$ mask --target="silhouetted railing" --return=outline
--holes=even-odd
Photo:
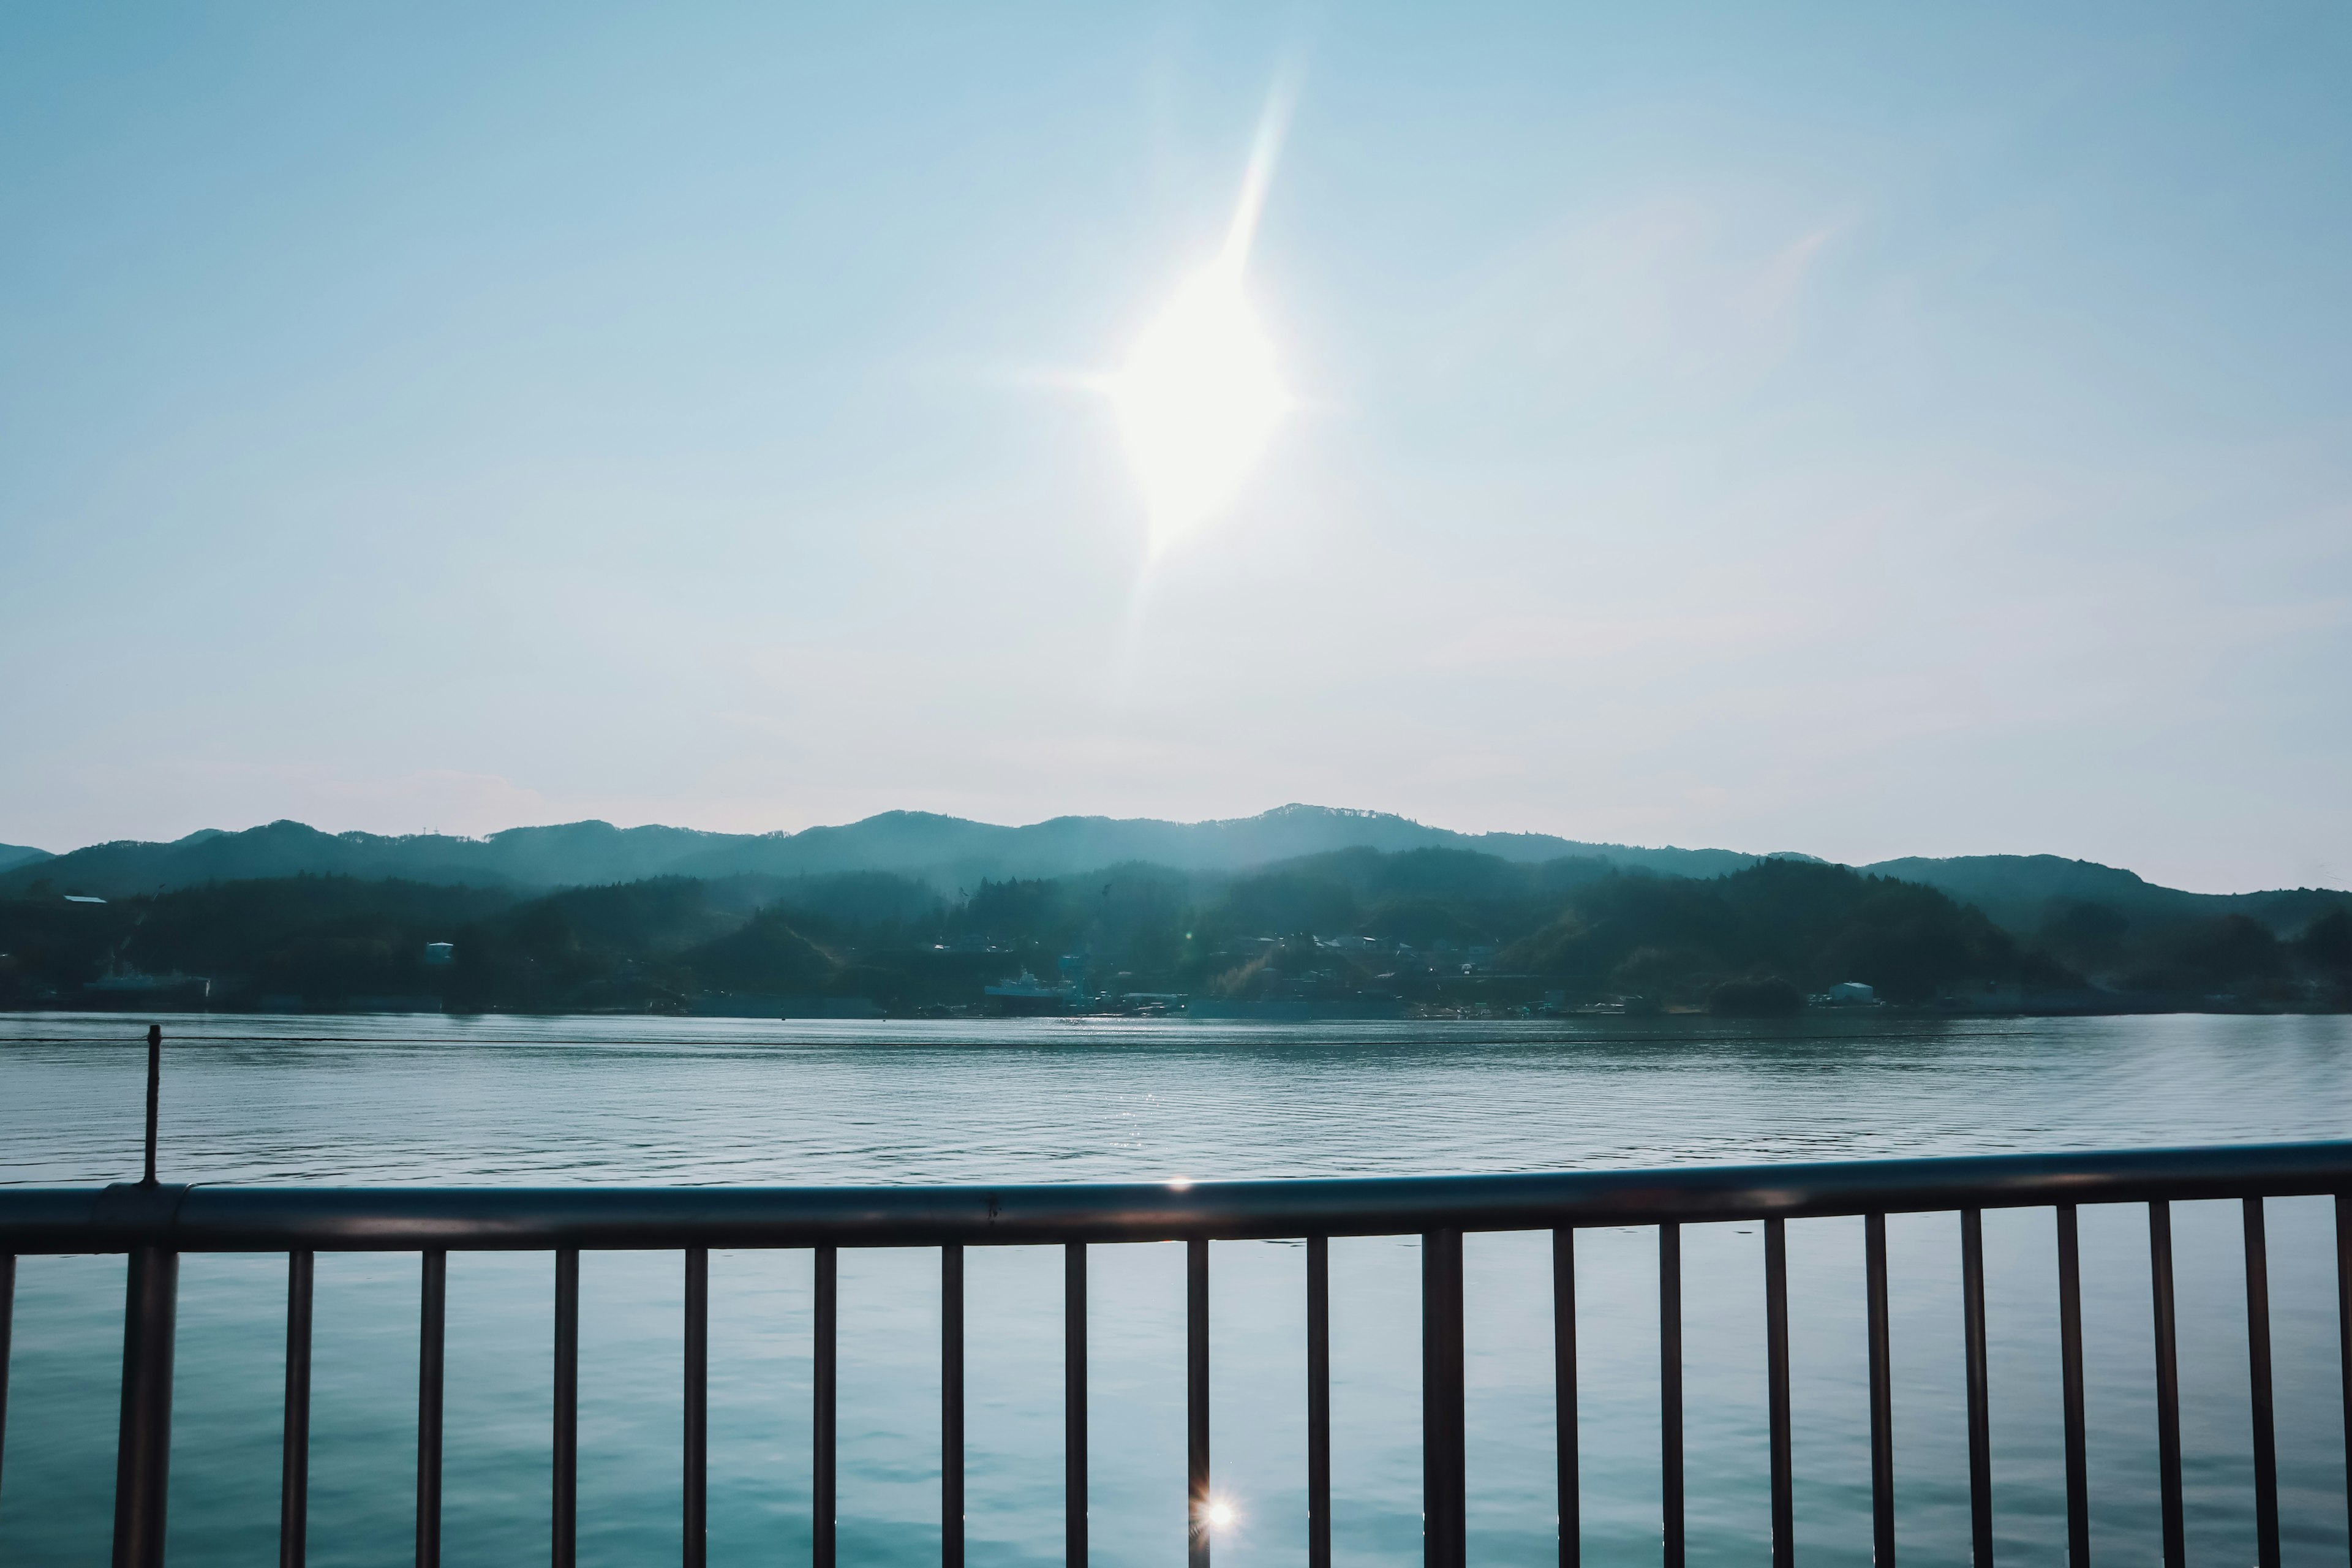
[[[684,1563],[704,1563],[709,1248],[813,1248],[814,1255],[813,1561],[830,1568],[835,1553],[836,1261],[839,1247],[939,1247],[942,1296],[942,1563],[963,1562],[964,1247],[1055,1244],[1065,1248],[1066,1536],[1069,1562],[1082,1564],[1087,1550],[1087,1248],[1093,1244],[1183,1240],[1187,1248],[1187,1458],[1191,1564],[1210,1562],[1209,1241],[1306,1237],[1309,1563],[1330,1564],[1329,1237],[1418,1233],[1422,1238],[1425,1563],[1456,1568],[1465,1557],[1463,1233],[1547,1229],[1553,1234],[1560,1562],[1579,1562],[1575,1229],[1653,1225],[1659,1233],[1664,1556],[1666,1568],[1683,1563],[1680,1227],[1687,1223],[1762,1220],[1773,1564],[1793,1563],[1785,1222],[1793,1218],[1861,1215],[1865,1226],[1874,1542],[1880,1568],[1895,1561],[1885,1215],[1955,1209],[1960,1215],[1972,1542],[1977,1568],[1993,1562],[1981,1213],[1986,1207],[2055,1207],[2069,1563],[2087,1568],[2089,1547],[2077,1208],[2082,1204],[2145,1203],[2150,1226],[2163,1563],[2184,1568],[2181,1467],[2169,1206],[2174,1200],[2239,1199],[2243,1204],[2258,1565],[2277,1568],[2280,1551],[2263,1199],[2334,1194],[2344,1367],[2352,1362],[2352,1143],[1504,1175],[1146,1184],[613,1189],[283,1189],[131,1183],[94,1190],[0,1190],[0,1439],[5,1436],[5,1339],[16,1254],[129,1254],[114,1561],[127,1568],[163,1563],[177,1261],[184,1251],[289,1254],[280,1563],[304,1562],[313,1254],[320,1250],[422,1253],[416,1562],[439,1563],[445,1265],[448,1250],[552,1250],[555,1256],[552,1562],[571,1568],[574,1541],[580,1250],[676,1249],[685,1252]]]

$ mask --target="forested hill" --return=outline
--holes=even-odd
[[[1816,863],[1766,859],[1715,879],[1628,871],[1596,855],[1527,861],[1462,850],[1349,848],[1230,873],[1130,862],[1072,878],[984,879],[953,894],[894,872],[648,879],[555,891],[313,875],[213,883],[102,902],[71,901],[52,888],[0,898],[0,1005],[123,1006],[128,985],[178,974],[209,979],[214,1008],[424,1005],[485,1010],[671,1012],[719,1008],[733,998],[866,998],[893,1012],[980,1005],[984,985],[1024,973],[1107,994],[1170,993],[1244,1000],[1388,999],[1440,1005],[1640,996],[1659,1006],[1708,1007],[1733,994],[1788,999],[1859,980],[1896,1004],[2092,1010],[2176,1006],[2342,1007],[2352,995],[2352,900],[2341,896],[2303,927],[2283,935],[2241,914],[2148,920],[2084,901],[2040,931],[2014,932],[1934,888]]]
[[[735,835],[652,826],[624,829],[601,822],[515,828],[478,839],[436,835],[329,834],[287,820],[239,832],[204,831],[169,843],[120,840],[0,870],[0,893],[45,880],[60,889],[112,898],[221,880],[317,874],[527,889],[603,884],[667,875],[702,879],[885,871],[929,882],[945,893],[988,879],[1069,876],[1127,861],[1146,861],[1186,871],[1230,871],[1349,847],[1394,851],[1425,847],[1469,849],[1523,863],[1572,855],[1597,856],[1622,868],[1708,877],[1750,865],[1758,856],[1724,850],[1585,844],[1538,834],[1460,834],[1386,814],[1292,805],[1250,817],[1194,823],[1068,816],[1016,827],[923,813],[890,812],[845,826],[814,827],[796,834]]]
[[[1464,849],[1528,866],[1563,858],[1594,859],[1614,869],[1694,878],[1716,878],[1769,859],[1809,860],[1811,856],[1586,843],[1536,834],[1461,834],[1391,815],[1294,805],[1246,818],[1192,823],[1071,816],[1015,827],[905,811],[793,834],[733,835],[653,826],[622,829],[599,821],[511,829],[482,838],[323,833],[294,821],[236,832],[202,832],[168,844],[122,840],[56,855],[0,847],[0,896],[37,889],[115,899],[224,881],[312,874],[506,889],[520,893],[678,876],[705,880],[883,872],[920,882],[947,898],[984,882],[1085,876],[1102,867],[1142,861],[1189,874],[1230,873],[1339,849]],[[2104,918],[2099,910],[2143,928],[2242,913],[2280,937],[2291,936],[2343,899],[2341,893],[2303,889],[2231,895],[2193,893],[2148,883],[2129,870],[2051,856],[2000,855],[1881,861],[1860,870],[1937,888],[2021,936]]]

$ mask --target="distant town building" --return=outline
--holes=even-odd
[[[1871,1005],[1876,1003],[1874,988],[1869,984],[1858,982],[1846,982],[1832,985],[1825,995],[1831,1005]]]
[[[425,947],[423,962],[426,967],[448,966],[454,963],[454,944],[446,942],[426,943]]]

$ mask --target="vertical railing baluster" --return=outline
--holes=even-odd
[[[2352,1194],[2337,1194],[2335,1200],[2338,1303],[2340,1405],[2344,1428],[2344,1448],[2346,1456],[2346,1500],[2347,1539],[2352,1539]]]
[[[1210,1568],[1212,1553],[1211,1521],[1211,1402],[1209,1243],[1203,1237],[1187,1240],[1186,1319],[1187,1331],[1187,1424],[1188,1568]]]
[[[709,1251],[704,1247],[689,1247],[684,1253],[684,1308],[681,1556],[684,1568],[703,1568],[707,1561],[708,1436]]]
[[[1874,1563],[1877,1568],[1894,1568],[1895,1558],[1895,1521],[1885,1218],[1882,1212],[1865,1215],[1865,1261],[1870,1399]]]
[[[2069,1568],[2089,1568],[2090,1551],[2084,1390],[2077,1209],[2071,1204],[2056,1207],[2067,1531]]]
[[[1981,1209],[1969,1208],[1960,1211],[1961,1230],[1972,1561],[1974,1568],[1994,1568],[1991,1463],[1990,1442],[1989,1384]]]
[[[1767,1338],[1768,1413],[1770,1481],[1771,1558],[1773,1568],[1794,1568],[1793,1494],[1785,1220],[1772,1216],[1764,1221]]]
[[[1087,1301],[1087,1259],[1086,1243],[1071,1242],[1065,1247],[1065,1491],[1066,1565],[1069,1568],[1085,1568],[1088,1552]]]
[[[415,1542],[416,1568],[438,1568],[441,1558],[446,1270],[446,1251],[431,1248],[421,1257],[420,1334]]]
[[[1663,1562],[1665,1568],[1683,1568],[1685,1552],[1685,1520],[1684,1426],[1680,1226],[1673,1221],[1659,1225],[1659,1279]]]
[[[1331,1440],[1328,1238],[1313,1236],[1307,1239],[1307,1291],[1308,1568],[1331,1568],[1330,1468]]]
[[[2162,1554],[2164,1568],[2185,1568],[2185,1529],[2183,1510],[2172,1248],[2168,1202],[2158,1200],[2148,1204],[2152,1297],[2158,1412]]]
[[[153,1245],[131,1248],[128,1263],[112,1558],[113,1568],[163,1568],[165,1540],[179,1254]]]
[[[576,1552],[579,1250],[566,1247],[557,1250],[553,1368],[551,1554],[554,1568],[573,1568]]]
[[[964,1558],[965,1363],[964,1297],[964,1250],[961,1243],[948,1243],[941,1251],[941,1568],[962,1568]]]
[[[278,1559],[281,1568],[303,1568],[307,1555],[307,1500],[310,1435],[314,1254],[306,1248],[289,1252],[282,1430],[280,1534]]]
[[[1578,1568],[1580,1562],[1580,1481],[1574,1229],[1559,1226],[1552,1234],[1556,1452],[1556,1493],[1558,1515],[1558,1559],[1561,1568]]]
[[[2261,1196],[2244,1198],[2242,1208],[2245,1260],[2250,1386],[2258,1554],[2257,1568],[2280,1568],[2280,1542],[2264,1206]]]
[[[9,1367],[12,1343],[14,1299],[16,1271],[16,1256],[12,1253],[0,1253],[0,1476],[5,1476],[5,1462]]]
[[[1423,1300],[1424,1493],[1423,1512],[1424,1568],[1464,1568],[1466,1552],[1463,1296],[1463,1237],[1460,1230],[1437,1230],[1423,1235]]]
[[[812,1554],[813,1568],[834,1568],[836,1552],[837,1369],[837,1247],[822,1244],[814,1249],[814,1319]]]

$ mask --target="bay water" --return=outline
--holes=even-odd
[[[1079,1020],[889,1023],[416,1016],[168,1018],[161,1166],[166,1180],[307,1184],[1043,1182],[1546,1170],[2336,1138],[2352,1127],[2352,1019],[2242,1016],[1975,1020],[1857,1016],[1736,1023],[1690,1018],[1299,1025]],[[124,1263],[119,1256],[22,1259],[0,1486],[0,1563],[96,1565],[108,1556]],[[183,1263],[169,1549],[175,1565],[250,1564],[275,1559],[286,1259],[191,1254]],[[547,1551],[553,1268],[549,1254],[457,1254],[449,1258],[445,1560],[454,1564],[530,1563]],[[337,1568],[412,1562],[418,1258],[320,1254],[317,1265],[310,1562]],[[811,1259],[806,1250],[712,1255],[709,1503],[713,1563],[799,1564],[809,1552]],[[585,1254],[582,1284],[580,1560],[615,1566],[675,1560],[679,1503],[681,1258],[652,1252]],[[840,1261],[840,1555],[845,1563],[937,1561],[939,1254],[845,1249]],[[1173,1568],[1184,1556],[1183,1248],[1158,1244],[1090,1249],[1093,1560]],[[1052,1563],[1062,1556],[1060,1252],[1009,1247],[968,1252],[968,1553],[973,1564]],[[1221,1568],[1305,1561],[1304,1247],[1255,1241],[1212,1247],[1214,1473],[1237,1518],[1214,1543]],[[1335,1552],[1350,1564],[1419,1561],[1419,1243],[1402,1236],[1332,1242]],[[1478,1563],[1550,1563],[1556,1557],[1549,1236],[1503,1233],[1466,1240],[1470,1552]],[[1695,1564],[1760,1562],[1769,1538],[1760,1226],[1686,1226],[1684,1271],[1690,1557]],[[1601,1228],[1578,1237],[1585,1561],[1659,1561],[1656,1232]],[[1816,1219],[1789,1225],[1798,1555],[1807,1563],[1861,1565],[1871,1555],[1862,1222]],[[1985,1215],[1997,1549],[2004,1564],[2064,1561],[2053,1215],[2036,1208]],[[145,1020],[97,1015],[0,1016],[0,1185],[89,1185],[138,1175]],[[1907,1563],[1964,1563],[1969,1551],[1958,1216],[1889,1220],[1899,1547]],[[2236,1204],[2174,1205],[2189,1559],[2235,1566],[2254,1559],[2243,1263]],[[2081,1211],[2094,1554],[2104,1563],[2158,1560],[2147,1211],[2099,1205]],[[2298,1198],[2267,1205],[2285,1559],[2342,1563],[2347,1541],[2331,1205]]]

